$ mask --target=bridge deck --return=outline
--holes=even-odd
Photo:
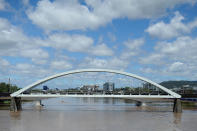
[[[55,98],[59,97],[66,98],[70,97],[83,98],[120,98],[131,99],[141,101],[172,101],[174,97],[169,95],[81,95],[73,94],[75,95],[67,94],[63,95],[55,94],[29,94],[31,95],[24,94],[20,94],[22,95],[18,95],[17,97],[21,97],[22,100],[38,100],[50,98]]]
[[[167,95],[116,95],[110,94],[112,95],[100,94],[96,94],[92,95],[86,94],[78,95],[80,94],[63,94],[65,95],[57,94],[21,94],[16,97],[45,97],[49,98],[53,97],[51,98],[56,97],[98,97],[113,98],[129,98],[127,97],[132,98],[174,98],[173,96]]]

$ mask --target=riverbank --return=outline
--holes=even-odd
[[[11,98],[12,97],[0,97],[0,106],[10,106]]]

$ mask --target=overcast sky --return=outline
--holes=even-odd
[[[0,81],[8,82],[8,78],[11,78],[11,82],[22,87],[41,78],[69,70],[87,68],[106,68],[120,70],[136,74],[150,79],[154,81],[159,82],[166,80],[197,80],[197,0],[39,0],[0,0]]]

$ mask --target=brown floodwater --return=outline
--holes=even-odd
[[[184,108],[182,113],[172,113],[172,103],[149,103],[140,107],[135,106],[135,103],[130,100],[118,99],[90,98],[56,98],[54,99],[46,99],[41,102],[45,105],[41,108],[35,106],[35,102],[31,102],[23,103],[23,110],[19,112],[15,113],[11,112],[8,110],[0,110],[0,131],[197,131],[197,104],[195,103],[184,104]]]

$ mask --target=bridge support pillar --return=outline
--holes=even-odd
[[[137,101],[135,105],[138,106],[142,106],[143,103],[141,101]]]
[[[15,97],[13,98],[11,98],[10,109],[10,111],[12,111],[16,112],[22,110],[21,98]]]
[[[175,99],[174,101],[173,112],[177,113],[181,113],[182,112],[182,108],[181,101],[180,99]]]
[[[37,100],[35,105],[38,106],[43,106],[42,102],[41,101],[40,99],[38,102]]]

